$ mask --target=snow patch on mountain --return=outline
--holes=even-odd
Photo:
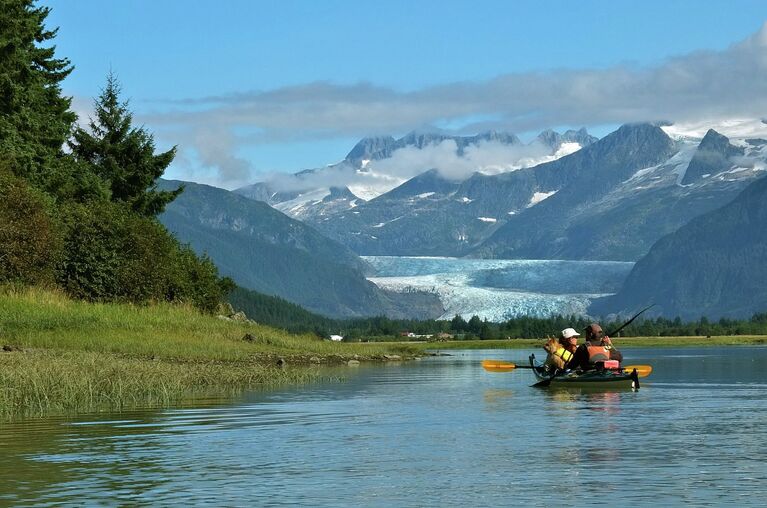
[[[383,227],[388,224],[392,223],[403,218],[405,216],[400,216],[386,222],[382,222],[372,226],[374,228],[379,228]]]
[[[300,216],[303,209],[313,203],[319,203],[330,194],[330,188],[318,188],[299,195],[293,199],[276,204],[274,207],[282,212],[292,216]]]
[[[526,207],[529,208],[556,194],[559,191],[555,190],[556,191],[544,192],[535,192]]]

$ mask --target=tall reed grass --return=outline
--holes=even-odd
[[[9,346],[10,352],[0,352],[0,417],[88,411],[99,409],[119,410],[129,407],[168,406],[191,396],[231,394],[250,387],[305,382],[318,378],[318,374],[308,369],[276,367],[276,358],[282,358],[288,366],[306,364],[311,360],[329,363],[355,358],[382,358],[386,354],[414,353],[414,348],[395,344],[348,344],[325,341],[309,335],[295,335],[252,323],[225,321],[183,306],[164,304],[146,306],[89,303],[71,300],[59,292],[33,288],[21,290],[6,288],[0,292],[0,346]],[[251,341],[242,340],[249,333]]]

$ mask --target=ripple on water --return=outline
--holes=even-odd
[[[707,348],[704,369],[700,358],[677,351],[624,350],[631,363],[651,363],[655,370],[639,392],[586,393],[532,389],[529,371],[495,374],[482,371],[478,360],[492,356],[519,361],[528,351],[461,352],[395,367],[364,367],[350,371],[347,381],[248,394],[225,405],[32,420],[0,426],[3,459],[0,465],[0,499],[9,503],[46,505],[131,503],[202,505],[264,505],[466,506],[524,504],[536,506],[592,504],[597,499],[629,505],[761,506],[767,471],[763,444],[767,435],[766,377],[760,366],[767,360],[767,348]]]

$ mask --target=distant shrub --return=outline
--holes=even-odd
[[[0,283],[45,284],[52,282],[54,269],[61,247],[59,230],[49,211],[50,203],[42,193],[32,188],[23,180],[12,175],[9,171],[0,169]]]

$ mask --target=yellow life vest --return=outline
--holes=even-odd
[[[563,347],[560,347],[552,354],[561,358],[565,363],[565,364],[570,361],[573,356],[573,353]]]

